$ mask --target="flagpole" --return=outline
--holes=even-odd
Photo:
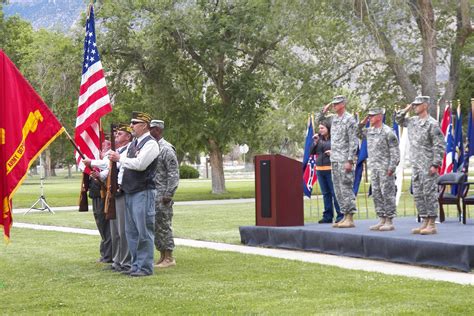
[[[71,143],[77,152],[81,157],[82,159],[86,159],[86,157],[81,151],[73,139],[67,131],[68,130],[64,129],[64,132],[68,139]]]
[[[365,175],[364,184],[364,196],[366,208],[366,219],[368,219],[368,203],[367,190],[366,186],[368,179],[367,168],[367,164],[365,160],[364,163],[364,171]]]
[[[472,117],[474,110],[474,98],[471,98],[471,107],[470,111],[471,115],[467,117],[471,119],[468,123],[468,129],[466,137],[469,140],[467,144],[467,157],[464,158],[467,160],[466,172],[467,174],[467,182],[469,179],[469,166],[470,150],[471,144],[469,144],[472,140],[468,138],[470,138],[469,131],[470,131],[469,126],[472,128],[473,121]]]
[[[404,214],[404,218],[406,215],[406,198],[407,198],[404,194],[403,190],[404,176],[404,169],[405,157],[401,157],[400,155],[400,160],[401,166],[400,164],[401,170],[401,179],[400,194],[400,198],[403,194],[403,202]],[[403,132],[404,128],[405,127],[401,126],[401,132],[399,128],[399,137],[401,140],[402,136]],[[405,150],[401,150],[400,148],[401,155],[405,155]],[[404,142],[403,144],[406,148],[406,144]],[[399,142],[399,146],[401,145],[401,141]]]
[[[89,18],[91,9],[93,6],[93,2],[95,2],[91,0],[89,5],[88,7],[87,14],[87,18]]]
[[[312,113],[308,113],[308,127],[310,123],[311,123],[313,127],[313,133],[312,137],[314,136],[315,132],[314,121],[313,123],[312,117]],[[312,193],[311,193],[309,198],[310,200],[310,217],[312,220]],[[318,199],[317,195],[316,198],[317,199]]]
[[[438,99],[437,106],[437,115],[436,119],[438,123],[439,122],[440,110],[440,103]]]

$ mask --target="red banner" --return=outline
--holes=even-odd
[[[41,98],[34,90],[7,56],[0,49],[0,106],[1,110],[0,119],[0,187],[1,209],[0,224],[3,228],[5,239],[9,239],[12,220],[11,210],[12,206],[11,200],[14,194],[24,179],[30,166],[40,153],[57,137],[64,131],[60,123]]]

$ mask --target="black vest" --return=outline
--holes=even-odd
[[[150,189],[155,189],[155,183],[154,178],[156,171],[156,166],[158,161],[157,157],[144,171],[140,171],[124,168],[124,171],[121,189],[126,193],[133,193],[142,191]],[[127,154],[127,158],[136,158],[137,154],[141,149],[147,141],[155,141],[153,137],[149,135],[142,140],[138,145],[135,145],[135,141],[130,144]]]

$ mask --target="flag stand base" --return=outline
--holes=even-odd
[[[24,213],[23,215],[27,214],[33,209],[41,211],[46,211],[50,213],[55,214],[54,212],[47,203],[44,194],[44,176],[43,169],[42,156],[40,153],[40,165],[39,163],[40,171],[40,188],[41,194],[39,199],[31,206],[29,210]],[[36,207],[37,203],[38,204],[40,203],[41,207]]]
[[[31,211],[33,209],[41,211],[46,211],[50,213],[55,214],[54,212],[47,203],[45,198],[42,194],[39,199],[32,205],[30,209],[23,214],[24,215],[25,215]],[[39,202],[41,206],[42,207],[36,207],[36,206]]]

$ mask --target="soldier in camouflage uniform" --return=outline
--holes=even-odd
[[[336,197],[344,217],[341,221],[332,225],[336,228],[347,228],[354,227],[353,214],[357,212],[353,190],[354,176],[354,171],[353,167],[355,162],[358,145],[358,140],[356,135],[357,129],[357,125],[353,116],[346,112],[346,105],[347,99],[343,96],[336,96],[331,103],[323,107],[322,111],[316,115],[315,119],[318,125],[325,120],[329,121],[332,127],[331,148],[330,156],[331,162],[333,184]],[[330,117],[325,116],[332,104],[332,106],[337,115]]]
[[[370,170],[373,196],[376,214],[381,219],[377,224],[370,226],[370,230],[386,231],[390,231],[394,229],[393,222],[393,218],[396,217],[396,196],[395,173],[396,168],[400,160],[400,154],[398,138],[390,127],[383,123],[383,118],[384,110],[379,108],[369,109],[368,116],[364,120],[359,123],[358,134],[360,138],[366,138],[368,147],[368,169]],[[366,128],[365,126],[368,119],[370,119],[370,127]]]
[[[445,144],[444,137],[436,120],[431,117],[427,111],[430,103],[430,96],[417,96],[415,100],[402,111],[397,112],[396,119],[399,124],[408,127],[410,148],[412,148],[410,155],[412,167],[412,180],[415,204],[419,215],[423,220],[421,226],[412,230],[413,234],[436,234],[435,220],[438,214],[438,192],[437,188],[438,170],[441,165],[445,148]],[[413,108],[417,116],[407,118],[406,113]]]
[[[158,157],[158,162],[155,179],[157,193],[155,202],[156,208],[155,233],[155,244],[156,248],[160,253],[160,258],[155,265],[157,268],[166,268],[177,265],[175,259],[172,254],[175,247],[173,238],[172,225],[173,209],[172,207],[174,203],[172,199],[178,186],[179,178],[179,168],[175,148],[163,138],[162,134],[164,129],[164,122],[160,120],[152,120],[150,126],[150,132],[157,141],[160,148],[160,153]]]

